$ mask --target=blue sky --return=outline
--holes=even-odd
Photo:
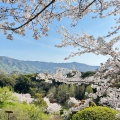
[[[79,56],[77,56],[68,60],[64,60],[64,58],[70,54],[70,52],[75,51],[75,49],[69,47],[67,48],[56,48],[55,45],[60,43],[61,39],[61,35],[60,37],[56,32],[56,31],[59,27],[59,25],[65,25],[66,28],[70,30],[71,33],[85,31],[90,34],[94,34],[96,37],[100,35],[105,35],[108,31],[113,24],[114,26],[114,22],[113,17],[110,18],[105,20],[103,19],[97,19],[93,20],[91,19],[91,15],[89,15],[84,18],[85,19],[80,20],[76,27],[74,28],[72,27],[71,29],[70,24],[70,20],[63,18],[61,22],[57,22],[55,19],[53,22],[49,27],[50,28],[49,35],[48,37],[42,37],[41,39],[37,40],[35,40],[32,38],[31,31],[27,31],[27,33],[25,37],[23,37],[19,35],[15,35],[13,41],[7,40],[6,38],[0,30],[0,56],[6,56],[22,60],[43,61],[50,62],[55,62],[59,63],[64,62],[75,62],[84,63],[90,65],[98,65],[102,62],[105,62],[108,58],[108,56],[99,56],[91,54],[86,54]]]

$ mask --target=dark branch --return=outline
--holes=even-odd
[[[96,0],[93,0],[90,4],[86,6],[87,7],[80,12],[82,13],[90,7]]]
[[[118,28],[114,30],[114,31],[110,33],[106,36],[104,37],[109,37],[114,34],[118,32],[116,31],[119,31],[120,27],[118,27]]]
[[[14,31],[21,28],[29,23],[37,17],[45,10],[52,4],[56,1],[54,0],[53,0],[39,12],[33,17],[31,18],[23,24],[21,26],[14,28],[6,28],[13,31]]]

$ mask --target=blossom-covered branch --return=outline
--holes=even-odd
[[[93,18],[99,17],[101,18],[105,18],[111,16],[115,16],[119,14],[120,10],[120,4],[119,0],[109,0],[111,1],[103,0],[56,0],[30,0],[2,0],[1,3],[2,3],[0,6],[1,7],[0,12],[0,28],[4,33],[7,37],[8,39],[12,40],[15,33],[23,35],[26,35],[26,30],[29,29],[32,31],[33,31],[33,37],[36,39],[38,39],[42,37],[42,35],[48,36],[49,24],[51,24],[54,19],[56,19],[59,21],[64,17],[68,18],[72,20],[72,24],[71,22],[70,25],[74,26],[78,25],[76,23],[85,16],[90,13],[94,13],[95,17],[94,15]],[[118,32],[120,28],[119,25],[120,24],[119,17],[116,21],[117,26],[113,27],[113,31],[111,31],[107,36],[106,34],[107,37],[112,35]]]

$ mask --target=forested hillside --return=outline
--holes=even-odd
[[[33,96],[35,96],[36,93],[42,94],[44,98],[46,95],[50,100],[61,104],[65,104],[69,97],[74,97],[80,100],[81,99],[86,99],[85,92],[92,93],[93,91],[91,87],[90,88],[90,84],[88,85],[83,84],[79,86],[76,86],[76,84],[72,85],[73,84],[66,84],[62,82],[57,82],[54,80],[52,80],[52,83],[48,83],[43,80],[37,79],[36,80],[36,76],[37,74],[20,75],[14,74],[8,75],[4,74],[0,74],[0,87],[8,87],[12,90],[13,90],[18,93],[28,93],[32,95]],[[84,72],[86,73],[82,73],[82,77],[86,77],[94,74],[94,72]]]
[[[72,68],[74,65],[76,69],[83,72],[90,71],[96,71],[94,70],[99,69],[99,66],[90,66],[88,65],[75,62],[69,63],[54,63],[34,61],[24,61],[11,58],[2,56],[0,56],[0,70],[4,71],[6,73],[20,73],[25,74],[32,73],[36,73],[48,71],[48,72],[55,73],[57,68],[63,68],[72,69]]]

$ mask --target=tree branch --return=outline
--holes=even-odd
[[[86,6],[87,7],[80,12],[82,13],[92,5],[96,0],[93,0],[90,4]]]
[[[45,10],[52,4],[56,1],[54,0],[53,0],[46,6],[38,13],[33,17],[31,18],[30,19],[20,26],[15,28],[8,28],[6,29],[14,31],[21,28],[33,20],[37,17]]]

